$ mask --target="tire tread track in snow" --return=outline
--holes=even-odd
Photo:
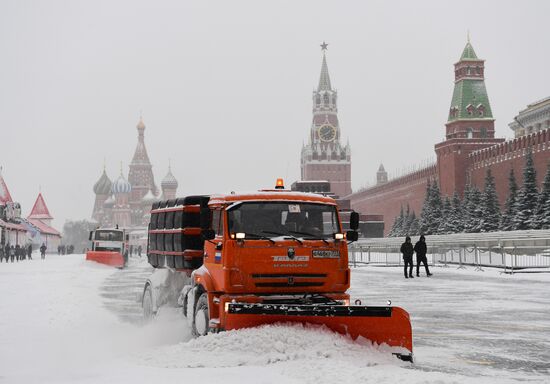
[[[100,289],[100,293],[103,300],[103,306],[115,313],[121,321],[137,324],[142,323],[142,312],[141,303],[138,299],[139,295],[143,289],[146,279],[152,274],[152,267],[142,259],[130,257],[127,268],[116,270],[105,280]]]

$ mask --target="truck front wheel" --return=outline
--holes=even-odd
[[[202,293],[198,300],[196,304],[195,309],[192,325],[192,329],[193,335],[197,337],[207,335],[209,328],[209,323],[208,300],[207,293]]]
[[[153,302],[151,285],[147,284],[143,294],[142,300],[143,316],[145,322],[150,322],[153,318],[155,314],[154,311],[153,306]]]

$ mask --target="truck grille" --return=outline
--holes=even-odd
[[[303,273],[297,274],[291,274],[285,273],[283,274],[252,274],[252,278],[256,279],[255,286],[261,288],[302,287],[319,287],[324,285],[324,281],[296,281],[299,279],[323,279],[328,276],[325,274],[307,274]],[[264,281],[267,279],[276,281]],[[265,280],[260,282],[257,280]]]
[[[286,281],[288,282],[273,282],[259,283],[255,283],[256,287],[264,287],[262,288],[269,287],[316,287],[324,285],[324,283],[322,282],[291,282],[293,283]]]
[[[325,274],[252,274],[252,277],[256,279],[273,278],[283,278],[288,279],[289,277],[298,278],[324,278],[328,276]]]

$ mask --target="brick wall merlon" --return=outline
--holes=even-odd
[[[550,130],[546,129],[541,131],[507,141],[484,149],[474,151],[468,155],[474,166],[486,161],[501,161],[514,156],[524,156],[528,149],[531,148],[533,152],[535,152],[546,149],[550,143]]]

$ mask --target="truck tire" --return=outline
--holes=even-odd
[[[148,254],[148,258],[149,264],[155,268],[159,267],[158,266],[158,256],[155,254]]]
[[[183,203],[185,205],[200,205],[207,204],[208,200],[209,200],[210,196],[206,195],[192,195],[184,198]]]
[[[166,266],[170,268],[175,268],[175,264],[174,260],[175,256],[169,255],[167,255],[165,256]]]
[[[180,269],[184,268],[184,260],[183,256],[174,256],[174,261],[175,267],[176,269]]]
[[[194,316],[192,322],[192,332],[195,337],[204,336],[208,334],[209,328],[209,323],[208,300],[207,293],[202,293],[197,302],[195,306]]]
[[[151,322],[155,315],[156,314],[153,307],[153,303],[152,290],[150,284],[147,284],[142,298],[143,318],[144,322],[147,323]]]

